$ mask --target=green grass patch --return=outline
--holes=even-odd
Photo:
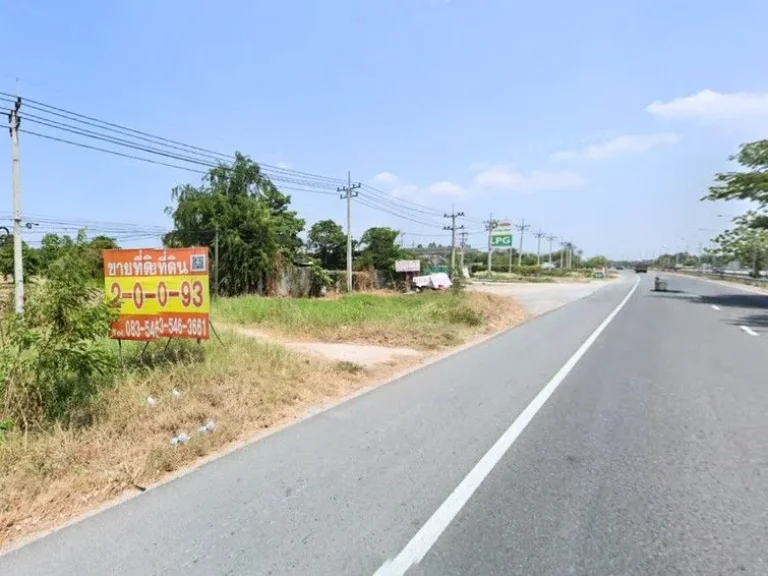
[[[447,291],[405,295],[388,295],[354,294],[335,299],[291,299],[250,296],[220,299],[214,304],[213,314],[215,321],[231,324],[257,326],[273,333],[300,338],[310,338],[331,341],[362,341],[430,349],[460,343],[487,324],[490,310],[479,303],[477,296],[469,293]]]

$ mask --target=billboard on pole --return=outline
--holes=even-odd
[[[191,338],[200,340],[209,338],[209,283],[208,248],[184,248],[180,249],[151,249],[107,250],[103,252],[106,297],[120,305],[119,319],[112,324],[110,338],[124,340],[154,340],[162,338]]]
[[[511,248],[513,244],[512,223],[507,220],[501,220],[496,223],[496,225],[491,232],[491,248],[503,249],[507,249]]]

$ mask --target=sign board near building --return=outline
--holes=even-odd
[[[201,340],[209,338],[209,265],[207,248],[184,248],[180,249],[151,249],[107,250],[103,252],[106,298],[119,304],[120,312],[118,320],[112,324],[110,338],[124,340],[154,340],[164,338],[189,338]]]
[[[501,220],[496,223],[496,225],[491,232],[491,248],[503,249],[507,249],[511,248],[513,244],[512,223],[506,220]]]
[[[395,263],[395,271],[399,273],[408,272],[420,273],[421,264],[420,260],[397,260]]]

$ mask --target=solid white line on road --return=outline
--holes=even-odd
[[[640,282],[639,276],[633,287],[620,303],[582,344],[487,452],[395,558],[388,560],[375,572],[374,576],[403,576],[410,567],[420,562],[484,480],[498,463],[545,403],[629,300],[636,290]]]
[[[712,309],[716,311],[720,311],[721,309],[720,307],[716,305],[711,305]]]
[[[739,326],[741,330],[752,336],[758,336],[758,333],[756,332],[752,329],[746,326],[741,325],[743,326]]]

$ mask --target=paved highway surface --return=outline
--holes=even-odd
[[[621,281],[486,342],[282,431],[177,480],[0,557],[0,575],[171,574],[413,574],[448,575],[768,574],[768,297],[691,279],[669,277],[670,288],[680,292],[652,293],[652,276],[644,276],[635,290],[635,275],[626,275]]]

